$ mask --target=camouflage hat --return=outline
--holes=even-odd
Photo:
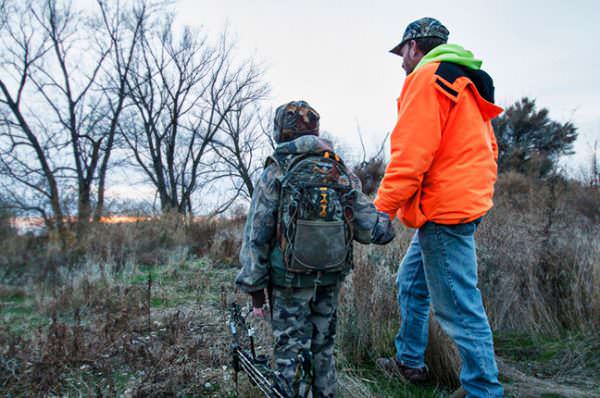
[[[447,28],[439,21],[433,18],[428,17],[424,17],[409,24],[403,34],[402,41],[389,52],[397,55],[401,55],[400,51],[402,47],[407,41],[422,38],[432,38],[432,37],[441,39],[445,42],[448,40],[449,32]]]
[[[300,100],[298,101],[292,101],[279,106],[275,112],[273,136],[274,140],[278,143],[288,141],[304,135],[319,135],[319,122],[320,116],[307,102]]]

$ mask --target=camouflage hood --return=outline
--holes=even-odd
[[[308,136],[302,136],[291,141],[283,142],[277,145],[275,151],[275,155],[296,155],[306,153],[320,153],[326,151],[333,151],[333,146],[330,141],[316,136],[306,135]]]
[[[320,117],[316,110],[309,105],[306,101],[300,100],[293,101],[280,105],[277,109],[275,113],[273,133],[273,139],[278,143],[290,141],[298,137],[308,135],[319,136],[319,123]]]

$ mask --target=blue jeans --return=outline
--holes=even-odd
[[[494,354],[492,334],[477,284],[477,262],[474,236],[479,220],[469,223],[450,226],[428,222],[417,231],[399,268],[397,281],[398,297],[402,320],[401,326],[395,340],[397,358],[403,365],[414,368],[425,367],[424,356],[428,340],[428,326],[430,302],[432,303],[435,316],[444,331],[456,343],[462,360],[461,381],[469,397],[502,397],[503,389],[498,380],[498,372]]]

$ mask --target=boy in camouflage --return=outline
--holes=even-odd
[[[394,238],[394,232],[387,214],[377,211],[368,198],[361,192],[360,181],[333,152],[332,143],[319,137],[319,114],[304,101],[293,101],[279,106],[275,114],[273,137],[277,145],[274,154],[269,158],[255,189],[246,222],[240,257],[242,268],[235,281],[241,290],[251,295],[256,314],[261,314],[265,299],[264,290],[268,289],[271,296],[272,326],[275,340],[274,355],[278,379],[276,383],[278,389],[286,396],[305,396],[310,388],[314,397],[335,397],[337,388],[335,366],[333,355],[339,286],[352,267],[352,239],[364,243],[386,244]],[[333,163],[335,186],[348,186],[350,199],[342,210],[346,223],[345,231],[351,231],[350,241],[346,247],[349,251],[341,267],[317,272],[296,272],[289,264],[288,247],[296,242],[285,241],[288,232],[281,231],[284,217],[281,209],[285,203],[282,197],[282,182],[298,159],[334,156],[338,163]],[[325,242],[326,250],[337,247],[333,237],[324,234],[313,239]],[[298,376],[306,369],[307,361],[313,374],[312,386],[308,386],[306,378]],[[307,236],[319,236],[319,230]],[[314,178],[318,171],[306,178]],[[326,213],[326,206],[321,210]]]

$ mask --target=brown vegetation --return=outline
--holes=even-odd
[[[557,338],[569,330],[590,337],[600,326],[600,297],[597,287],[600,283],[600,227],[597,222],[597,210],[600,206],[598,190],[558,176],[545,180],[539,180],[515,173],[508,173],[501,176],[496,188],[495,206],[485,218],[477,233],[479,260],[479,283],[494,333]],[[340,313],[340,349],[351,362],[371,361],[378,356],[393,354],[393,339],[400,322],[396,301],[395,272],[413,232],[397,225],[398,236],[392,244],[385,247],[360,247],[357,252],[355,268],[342,293],[342,305]],[[434,320],[430,325],[430,342],[427,352],[427,360],[436,383],[452,387],[458,384],[459,359],[455,350]],[[583,371],[586,365],[580,362],[567,368],[555,367],[551,374],[593,375],[594,370]],[[549,386],[545,383],[532,377],[531,382],[539,387],[532,396],[543,393]],[[514,375],[523,373],[510,366],[504,366],[502,370]],[[579,356],[583,362],[588,355],[567,350],[568,355]],[[596,370],[600,364],[592,363]]]
[[[22,392],[42,396],[75,393],[87,396],[115,396],[125,388],[117,383],[124,384],[130,396],[163,396],[172,394],[211,395],[210,384],[222,379],[221,372],[215,370],[225,363],[226,346],[215,346],[212,336],[220,325],[214,314],[201,308],[195,309],[184,308],[172,312],[150,311],[151,283],[133,286],[126,286],[99,281],[92,283],[84,278],[79,286],[62,289],[55,298],[47,299],[37,305],[52,319],[48,326],[39,328],[26,337],[3,328],[0,340],[2,348],[0,379],[3,391],[10,394]],[[120,380],[120,373],[128,375],[125,380]]]
[[[33,389],[36,394],[62,394],[75,390],[88,395],[122,393],[144,396],[180,393],[222,396],[223,392],[216,387],[229,374],[220,368],[228,364],[226,342],[219,302],[221,285],[225,289],[227,301],[236,298],[244,304],[245,296],[235,294],[232,289],[244,218],[241,210],[235,218],[191,222],[177,215],[125,224],[98,224],[76,243],[68,259],[53,249],[52,237],[17,236],[10,228],[4,228],[0,258],[3,284],[0,289],[1,303],[29,301],[41,318],[23,330],[14,330],[14,325],[3,323],[0,341],[0,383],[2,391],[15,393]],[[485,218],[477,234],[480,265],[479,281],[498,346],[504,377],[515,382],[506,384],[509,391],[531,397],[553,388],[583,397],[598,386],[593,381],[600,364],[593,360],[600,350],[592,331],[600,327],[600,266],[597,189],[558,177],[542,181],[507,172],[497,183],[496,206]],[[374,357],[393,354],[393,339],[400,322],[396,301],[395,273],[413,232],[397,225],[398,238],[386,247],[356,246],[355,269],[343,285],[338,316],[338,360],[344,394],[370,396],[360,369],[371,366]],[[427,359],[435,384],[450,389],[458,384],[459,360],[455,349],[434,320],[431,325]],[[551,359],[534,366],[519,362],[519,356],[543,355]],[[535,342],[551,344],[551,354],[542,352]],[[579,336],[564,343],[565,334]],[[125,380],[119,379],[118,371],[127,375]],[[268,340],[268,327],[261,330]]]

